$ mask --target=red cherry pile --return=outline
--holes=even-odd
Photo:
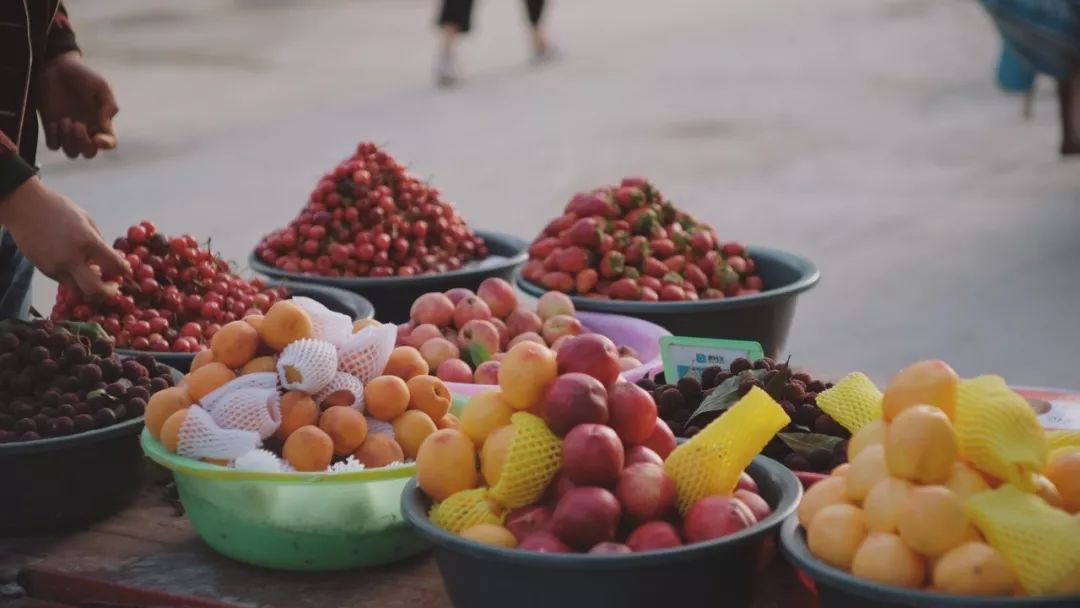
[[[563,215],[550,222],[530,247],[530,260],[522,270],[524,278],[549,289],[601,299],[653,301],[675,301],[723,298],[757,293],[765,288],[756,271],[756,265],[744,245],[734,242],[721,242],[712,228],[679,209],[643,178],[626,178],[617,186],[608,186],[575,195],[566,206]]]
[[[248,281],[233,274],[228,263],[187,235],[169,238],[157,231],[153,223],[145,221],[128,228],[127,236],[116,239],[113,247],[124,255],[132,270],[132,276],[119,281],[119,293],[108,300],[96,304],[83,300],[79,294],[61,285],[51,315],[52,320],[72,319],[97,323],[114,339],[118,347],[161,352],[197,352],[205,349],[210,339],[222,325],[252,314],[262,314],[275,302],[285,296],[282,289],[267,288],[259,278]]]
[[[488,253],[484,240],[472,232],[452,204],[443,200],[439,191],[407,173],[404,166],[374,144],[365,142],[359,145],[355,154],[322,177],[302,212],[285,227],[264,237],[255,251],[259,259],[284,271],[335,277],[367,277],[410,276],[455,270],[470,261],[486,257]]]

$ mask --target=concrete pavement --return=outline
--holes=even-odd
[[[1045,85],[1031,122],[1021,118],[1019,101],[997,91],[991,78],[998,38],[974,0],[822,0],[812,3],[790,0],[555,1],[550,14],[552,32],[564,55],[560,63],[529,67],[521,6],[516,2],[480,2],[478,30],[462,51],[468,80],[454,91],[435,90],[431,80],[433,2],[414,0],[232,1],[68,0],[86,55],[114,81],[120,101],[120,149],[109,157],[74,163],[51,156],[44,162],[48,181],[86,206],[111,238],[139,219],[152,219],[165,230],[209,237],[229,258],[242,261],[261,235],[296,214],[318,177],[364,139],[387,143],[392,153],[438,185],[477,226],[532,236],[573,192],[634,174],[647,175],[672,199],[715,225],[723,238],[789,249],[814,258],[824,273],[819,287],[802,297],[788,349],[796,363],[835,376],[859,368],[884,382],[898,367],[922,357],[945,357],[963,374],[1002,373],[1015,383],[1080,387],[1080,314],[1080,183],[1075,162],[1057,158],[1056,98]],[[38,307],[48,307],[55,288],[40,281],[34,293]]]

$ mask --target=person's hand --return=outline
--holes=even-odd
[[[102,149],[114,149],[117,143],[112,121],[118,110],[113,92],[105,79],[85,63],[78,52],[72,51],[54,57],[44,68],[37,83],[38,106],[43,122],[47,146],[53,150],[62,149],[69,158],[77,158],[80,154],[91,159]]]
[[[19,249],[36,268],[46,275],[82,293],[93,301],[115,295],[119,287],[115,282],[105,282],[101,277],[119,277],[130,273],[130,267],[118,252],[105,243],[100,232],[88,214],[68,198],[45,187],[38,178],[33,177],[20,186],[5,199],[0,200],[0,222],[12,235]]]

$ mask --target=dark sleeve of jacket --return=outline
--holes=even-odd
[[[22,159],[19,154],[18,148],[13,141],[0,131],[0,199],[5,198],[19,186],[35,175],[35,169]]]
[[[60,2],[51,26],[46,43],[46,52],[45,62],[62,53],[79,50],[75,40],[75,36],[64,3]]]

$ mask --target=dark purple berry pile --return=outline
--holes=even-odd
[[[113,353],[112,341],[97,325],[43,321],[28,323],[8,320],[0,323],[0,443],[29,441],[75,434],[110,426],[122,421],[141,417],[151,394],[173,385],[172,369],[158,363],[148,354],[124,361]]]
[[[777,363],[768,357],[752,362],[745,358],[738,358],[732,361],[728,369],[718,366],[706,368],[699,378],[695,376],[683,377],[674,384],[666,383],[663,373],[639,380],[638,385],[652,392],[660,414],[677,437],[691,438],[702,428],[717,418],[740,397],[756,386],[766,391],[777,400],[792,420],[764,449],[763,454],[782,462],[792,470],[826,472],[846,462],[846,447],[850,433],[817,406],[817,395],[833,385],[813,378],[803,372],[795,372],[785,363]]]

